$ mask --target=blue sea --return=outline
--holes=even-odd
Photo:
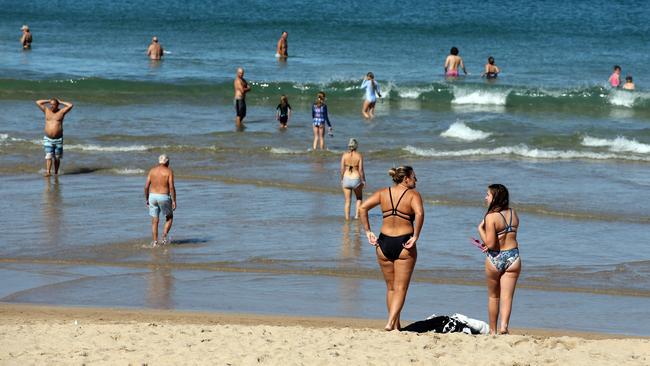
[[[517,2],[465,1],[447,2],[377,0],[371,3],[282,1],[58,1],[43,3],[0,0],[0,192],[2,196],[0,247],[0,301],[70,305],[132,307],[376,318],[385,318],[384,285],[374,254],[358,221],[345,222],[338,173],[340,157],[350,137],[356,137],[365,159],[367,179],[366,196],[391,183],[386,170],[397,165],[413,165],[418,175],[418,188],[425,201],[426,219],[418,246],[419,258],[402,318],[416,320],[432,314],[459,313],[481,319],[488,318],[482,254],[468,242],[484,213],[483,199],[488,183],[505,183],[522,221],[518,236],[523,265],[510,326],[584,330],[650,336],[650,63],[650,8],[642,1]],[[143,198],[145,175],[161,153],[168,154],[177,179],[178,203],[170,248],[148,249],[150,224]],[[53,96],[76,104],[65,120],[65,151],[61,177],[43,178],[43,115],[33,101]],[[313,151],[310,107],[318,91],[325,91],[334,131],[325,151]],[[251,85],[245,131],[235,131],[232,82],[237,68],[242,66]],[[361,118],[361,80],[371,70],[384,92],[372,121]],[[443,63],[452,46],[458,47],[469,75],[452,80],[443,77]],[[609,88],[607,81],[615,64],[635,79],[635,92]],[[294,112],[288,130],[280,130],[274,116],[281,94],[287,95]],[[152,36],[157,36],[166,52],[162,62],[150,62],[144,54]],[[498,80],[489,82],[479,76],[489,55],[502,70]],[[274,59],[275,45],[282,31],[289,32],[287,61]],[[31,50],[23,51],[19,42],[21,25],[29,24],[34,38]],[[379,230],[381,215],[371,212],[372,228]]]

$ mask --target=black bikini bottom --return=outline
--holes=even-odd
[[[377,241],[380,248],[385,257],[392,261],[398,259],[405,243],[412,237],[413,233],[408,234],[394,237],[385,235],[381,232]]]

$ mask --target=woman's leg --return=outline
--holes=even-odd
[[[368,114],[370,103],[369,101],[364,99],[364,101],[362,107],[362,115],[366,118],[371,118],[369,112]]]
[[[368,112],[366,113],[370,116],[367,118],[374,118],[374,113],[376,102],[370,102],[368,108]]]
[[[359,185],[354,191],[356,198],[355,219],[358,219],[359,217],[359,209],[362,202],[362,199],[363,185]]]
[[[389,320],[386,326],[385,325],[385,330],[393,330],[393,327],[390,323],[391,306],[393,301],[394,293],[394,279],[395,275],[394,268],[394,262],[387,259],[379,247],[376,247],[377,260],[384,277],[387,289],[386,292],[386,299],[387,311],[389,315]]]
[[[499,333],[503,334],[508,333],[508,328],[514,294],[517,281],[521,271],[521,260],[517,259],[503,274],[500,280],[500,295],[501,299],[500,306],[500,312]]]
[[[313,126],[313,133],[314,137],[313,142],[313,150],[315,151],[317,147],[318,140],[319,134],[319,127],[317,126]]]
[[[350,219],[350,210],[351,198],[352,190],[347,188],[342,188],[342,189],[344,193],[345,200],[344,209],[345,219],[348,220]]]
[[[325,132],[325,128],[323,124],[322,124],[318,127],[319,129],[320,145],[320,149],[323,150],[325,149],[324,136]]]
[[[497,330],[497,322],[499,313],[500,291],[500,280],[501,274],[486,257],[485,264],[485,271],[488,294],[488,312],[489,318],[490,334],[496,334]]]
[[[409,250],[403,249],[398,259],[394,261],[394,292],[391,301],[389,317],[386,328],[396,329],[399,330],[401,325],[400,322],[400,316],[406,297],[411,277],[417,258],[417,249],[414,247]]]

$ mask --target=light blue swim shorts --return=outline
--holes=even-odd
[[[173,213],[171,197],[167,194],[149,193],[149,212],[150,216],[157,218],[161,213],[168,219],[173,217]]]

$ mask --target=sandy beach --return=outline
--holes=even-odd
[[[647,365],[650,361],[650,339],[590,333],[517,329],[509,336],[473,336],[462,334],[421,334],[380,331],[382,320],[331,318],[305,318],[239,314],[205,313],[129,309],[82,308],[3,304],[0,308],[0,365],[48,364],[93,365],[177,365],[212,364],[239,365],[260,364],[277,365],[393,365],[404,364],[427,365],[465,365],[478,362],[487,365]]]

